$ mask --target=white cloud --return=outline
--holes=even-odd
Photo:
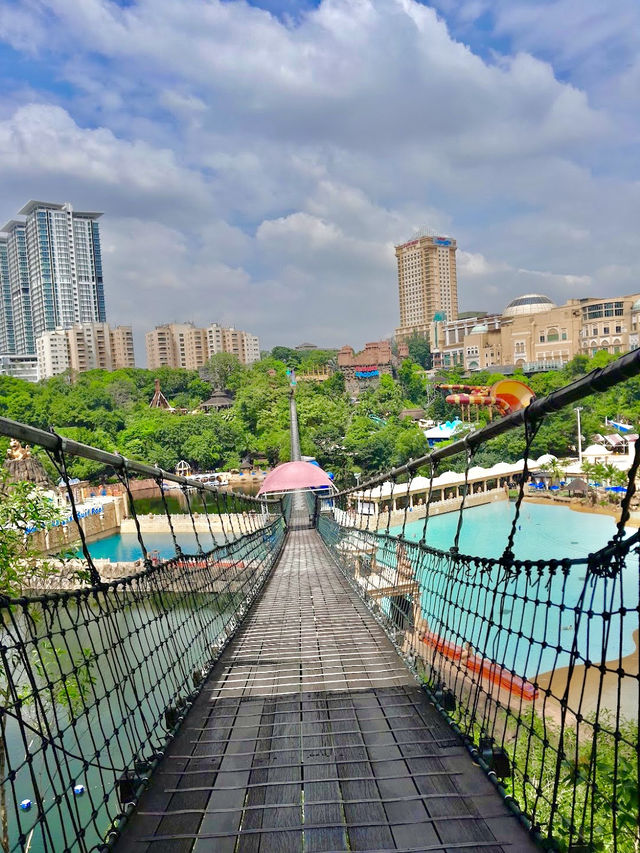
[[[56,105],[28,104],[17,109],[13,115],[0,123],[0,168],[5,194],[11,189],[26,188],[22,193],[41,197],[42,193],[34,192],[36,186],[47,186],[58,192],[65,186],[73,189],[73,196],[93,208],[115,198],[130,205],[129,213],[150,211],[150,204],[166,206],[169,216],[171,203],[189,197],[192,207],[203,206],[208,200],[202,176],[179,166],[172,150],[155,148],[141,140],[128,141],[117,137],[107,128],[88,129],[79,127],[67,111]]]
[[[474,276],[484,276],[508,270],[509,266],[503,262],[495,261],[490,261],[481,253],[470,253],[460,249],[457,254],[457,271],[459,276],[471,277]]]
[[[316,8],[286,8],[293,16],[279,16],[236,0],[139,0],[123,5],[109,0],[8,0],[0,6],[0,38],[51,74],[50,85],[30,81],[23,96],[0,97],[0,175],[6,219],[30,197],[70,200],[77,206],[104,210],[105,266],[108,307],[122,323],[130,310],[139,326],[172,319],[218,319],[252,328],[269,344],[307,338],[322,343],[363,342],[392,331],[398,320],[393,244],[427,225],[458,237],[461,306],[499,310],[520,291],[543,288],[557,300],[634,280],[637,264],[635,223],[640,219],[640,191],[633,179],[635,166],[619,135],[619,96],[612,114],[603,93],[621,80],[633,91],[633,62],[596,78],[588,72],[618,47],[639,66],[627,0],[598,28],[595,0],[585,0],[591,19],[577,0],[438,3],[441,14],[413,0],[323,0]],[[512,48],[480,54],[450,35],[447,20],[476,40],[487,39],[486,15]],[[636,114],[625,115],[630,139],[639,132]]]

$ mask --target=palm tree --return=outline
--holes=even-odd
[[[616,468],[611,480],[612,485],[620,487],[627,487],[628,483],[628,473],[620,469]]]
[[[564,469],[560,464],[558,460],[554,458],[548,462],[542,464],[541,469],[551,475],[551,484],[558,483],[564,479],[565,475]]]
[[[551,461],[551,472],[553,480],[559,483],[565,480],[565,472],[563,467],[557,458]]]
[[[597,475],[596,470],[596,465],[588,461],[582,463],[582,472],[587,482],[588,490],[588,498],[593,505],[596,501],[596,491],[591,486],[591,482],[595,480]]]
[[[601,484],[606,482],[607,476],[607,468],[605,464],[601,463],[595,463],[594,468],[594,476],[597,482]]]
[[[614,480],[619,471],[618,467],[611,463],[607,463],[602,466],[603,470],[602,470],[604,481],[610,486],[615,485]]]

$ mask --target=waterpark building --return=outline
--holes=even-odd
[[[560,368],[578,354],[592,356],[601,349],[617,355],[639,346],[640,294],[603,299],[573,299],[558,307],[544,294],[525,294],[509,303],[501,315],[452,321],[435,318],[429,330],[435,367],[463,366],[467,372],[502,367],[530,372]]]
[[[429,335],[432,318],[438,314],[448,318],[456,318],[458,314],[458,303],[456,261],[457,240],[449,237],[424,234],[395,247],[398,270],[398,281],[400,312],[400,326],[395,333],[397,341],[405,340],[415,333]]]
[[[448,321],[443,314],[438,314],[430,325],[429,336],[433,361],[433,368],[465,367],[465,338],[474,332],[479,325],[491,330],[500,328],[500,314],[477,315]]]
[[[348,392],[355,395],[369,387],[374,387],[378,385],[381,375],[392,375],[394,359],[389,340],[366,343],[364,349],[357,354],[351,346],[345,345],[338,351],[337,358],[338,370],[343,373],[345,380],[345,387]],[[398,343],[398,356],[400,360],[408,356],[408,349],[406,343]]]
[[[424,514],[428,503],[430,507],[430,514],[452,511],[458,508],[463,495],[467,491],[467,507],[509,498],[507,488],[523,476],[525,461],[521,459],[514,463],[500,462],[489,468],[474,466],[470,468],[465,481],[465,473],[446,471],[434,478],[432,483],[428,477],[416,476],[408,483],[402,484],[386,481],[370,489],[356,493],[357,504],[352,507],[358,514],[366,516],[400,511],[406,508],[418,515]],[[535,460],[529,460],[529,471],[536,471],[555,457],[546,454]]]

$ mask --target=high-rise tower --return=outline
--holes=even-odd
[[[450,237],[422,235],[395,247],[398,269],[398,280],[400,311],[400,326],[396,330],[396,338],[400,340],[406,339],[416,332],[425,336],[429,335],[429,327],[436,314],[444,315],[448,320],[456,319],[458,314],[457,278],[456,273],[456,240]]]
[[[11,302],[11,293],[9,275],[7,238],[0,235],[0,353],[15,353],[15,342],[13,316],[13,312]]]
[[[97,222],[102,213],[74,211],[71,205],[36,201],[29,201],[19,213],[26,216],[26,237],[34,337],[57,327],[66,329],[77,323],[106,322],[99,230]]]
[[[27,220],[11,220],[0,229],[6,235],[0,235],[0,353],[35,356],[37,336],[57,328],[68,329],[79,323],[104,323],[106,319],[99,231],[97,220],[101,213],[74,211],[70,204],[30,201],[19,211]]]
[[[0,347],[5,354],[35,355],[35,347],[31,309],[30,279],[26,243],[26,230],[24,221],[11,220],[0,229],[6,233],[6,237],[2,237],[0,244],[6,246],[6,274],[8,283],[9,303],[4,302],[5,312],[5,327],[10,324],[13,331],[13,340],[6,340],[7,349]],[[0,258],[3,251],[0,247]]]

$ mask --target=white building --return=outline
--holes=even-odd
[[[32,355],[0,354],[0,375],[9,376],[32,382],[37,382],[39,378],[38,371],[38,363],[36,357]]]
[[[0,326],[11,329],[11,334],[7,336],[4,352],[35,356],[35,346],[31,308],[31,297],[29,272],[26,243],[26,229],[24,221],[11,220],[1,229],[6,233],[0,236],[0,280],[5,297],[0,308]]]
[[[36,350],[39,378],[47,378],[64,373],[70,365],[69,349],[66,330],[60,329],[45,332],[36,339]]]
[[[30,200],[19,212],[26,217],[26,236],[34,336],[57,327],[69,328],[76,323],[106,322],[99,232],[97,221],[102,213],[74,211],[70,203],[61,204]]]

